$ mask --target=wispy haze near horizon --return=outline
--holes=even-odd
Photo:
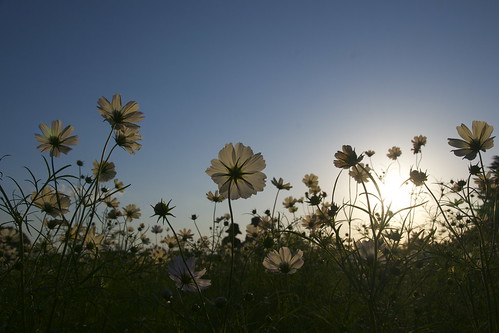
[[[334,153],[348,143],[359,152],[371,149],[378,153],[372,158],[375,167],[387,167],[386,150],[394,145],[402,148],[401,164],[407,169],[415,163],[410,148],[414,135],[426,135],[429,143],[423,149],[422,169],[427,169],[431,180],[448,180],[454,177],[464,177],[468,163],[451,154],[446,138],[457,137],[455,126],[482,119],[498,129],[499,81],[499,3],[495,1],[375,1],[259,1],[243,2],[221,1],[84,1],[0,1],[0,107],[3,117],[0,127],[1,155],[12,155],[0,162],[0,171],[19,179],[28,178],[23,166],[28,166],[43,178],[43,161],[34,138],[39,123],[60,119],[64,125],[73,125],[81,143],[57,162],[61,164],[83,160],[90,174],[92,161],[98,158],[109,128],[99,115],[96,108],[98,97],[121,93],[124,101],[136,100],[146,118],[140,123],[143,148],[133,157],[120,149],[111,160],[117,164],[118,180],[133,184],[121,199],[122,206],[135,202],[141,207],[143,220],[153,222],[151,206],[162,198],[176,205],[174,227],[192,227],[189,215],[198,213],[200,226],[206,231],[211,222],[212,204],[205,199],[205,192],[216,190],[216,186],[204,172],[226,142],[243,142],[266,159],[267,189],[253,198],[234,202],[236,220],[243,230],[250,218],[240,216],[255,207],[261,212],[272,207],[275,191],[269,180],[282,177],[295,187],[286,195],[302,196],[305,188],[301,180],[306,173],[316,173],[324,190],[329,193],[338,171],[332,164]],[[493,155],[499,155],[497,146],[485,154],[487,163]],[[224,202],[217,211],[227,212]]]

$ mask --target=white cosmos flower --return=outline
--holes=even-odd
[[[191,257],[185,260],[185,264],[181,256],[175,256],[172,263],[171,261],[168,265],[168,270],[170,278],[174,281],[177,287],[178,288],[184,291],[197,291],[196,283],[200,290],[208,288],[211,284],[211,280],[201,279],[201,277],[206,273],[206,269],[202,269],[201,271],[195,271],[195,267],[196,257]]]
[[[304,263],[303,257],[303,253],[300,249],[293,256],[288,247],[281,247],[278,252],[274,250],[267,255],[263,262],[264,267],[265,267],[267,272],[277,273],[284,274],[291,274],[295,273],[298,269],[302,267]]]
[[[210,167],[205,171],[218,186],[221,195],[225,197],[229,197],[229,188],[230,190],[230,199],[247,198],[259,191],[264,191],[266,175],[260,171],[266,167],[264,159],[260,153],[254,154],[251,148],[238,143],[234,146],[230,142],[219,152],[218,159],[213,159]]]

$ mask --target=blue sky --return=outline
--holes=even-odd
[[[176,227],[192,227],[189,215],[198,213],[203,230],[210,225],[212,206],[205,198],[206,192],[217,188],[204,172],[226,142],[241,142],[262,153],[267,163],[268,186],[262,194],[234,203],[235,213],[242,227],[250,220],[243,215],[255,207],[262,211],[272,206],[275,190],[270,183],[272,177],[282,177],[295,186],[289,195],[302,196],[305,188],[301,181],[304,174],[315,173],[328,193],[339,170],[332,165],[334,153],[344,144],[350,144],[359,152],[373,148],[375,167],[387,167],[386,150],[395,144],[403,149],[401,164],[406,172],[414,161],[410,140],[421,133],[429,138],[424,150],[422,166],[434,181],[464,176],[468,164],[451,154],[446,138],[457,137],[455,127],[462,123],[470,125],[472,120],[483,120],[494,126],[498,126],[499,48],[499,3],[494,1],[160,1],[9,1],[0,1],[0,108],[4,116],[0,126],[1,154],[11,154],[0,166],[4,173],[22,180],[27,175],[21,166],[28,166],[43,178],[43,162],[34,137],[40,123],[59,119],[74,126],[81,143],[68,155],[58,160],[60,166],[81,159],[89,166],[98,157],[109,128],[101,119],[96,108],[98,97],[121,93],[124,101],[136,100],[145,116],[142,124],[143,147],[134,157],[120,150],[111,159],[117,164],[118,178],[133,185],[121,199],[122,205],[137,203],[142,209],[143,221],[150,221],[151,205],[163,199],[176,205],[174,223]],[[485,155],[487,160],[499,152],[495,147]],[[225,202],[219,213],[227,211]]]

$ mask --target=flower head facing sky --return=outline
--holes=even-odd
[[[362,154],[358,157],[354,149],[349,145],[343,145],[342,147],[342,151],[337,151],[334,156],[337,158],[333,161],[334,165],[338,168],[348,169],[351,167],[353,167],[359,163],[363,159],[363,155]]]
[[[144,119],[143,113],[138,111],[140,106],[134,101],[129,102],[124,106],[122,106],[121,98],[121,94],[115,94],[112,99],[112,102],[109,102],[105,97],[101,97],[98,101],[99,106],[98,107],[99,112],[104,119],[113,126],[113,129],[118,130],[122,130],[126,128],[137,128],[139,127],[136,123]]]
[[[352,167],[350,171],[349,170],[349,175],[358,183],[365,183],[369,181],[370,177],[370,172],[371,170],[369,166],[362,163],[360,163],[356,166]]]
[[[263,264],[267,272],[277,273],[282,274],[291,274],[295,273],[298,269],[302,267],[304,263],[303,257],[303,253],[300,249],[293,255],[288,247],[282,247],[277,251],[273,251],[268,254],[264,259]]]
[[[254,154],[251,148],[238,142],[234,147],[232,143],[228,143],[219,153],[218,158],[211,161],[212,165],[205,171],[219,187],[220,194],[227,198],[230,190],[230,199],[247,198],[259,191],[264,191],[266,175],[261,172],[266,166],[264,159],[260,153]]]
[[[33,201],[33,205],[41,209],[41,211],[53,217],[58,217],[63,215],[69,212],[67,208],[71,205],[70,198],[66,195],[61,193],[55,192],[49,187],[44,187],[41,192],[33,192],[31,197]]]
[[[35,134],[35,138],[41,144],[36,148],[44,152],[50,151],[50,157],[59,157],[61,152],[66,154],[73,149],[67,146],[74,145],[78,144],[78,136],[69,136],[75,129],[71,126],[66,126],[63,130],[62,125],[62,121],[56,120],[52,122],[51,127],[47,127],[49,126],[44,123],[40,123],[39,127],[42,132],[42,135],[38,134]]]
[[[464,159],[473,160],[481,149],[484,153],[487,149],[491,149],[494,145],[494,137],[491,137],[494,127],[483,121],[478,121],[474,120],[472,123],[472,131],[466,125],[462,124],[456,127],[458,133],[463,140],[449,138],[448,141],[449,145],[459,149],[451,150],[455,155]]]
[[[276,178],[273,178],[271,182],[277,189],[282,190],[289,190],[293,187],[292,186],[290,183],[284,183],[284,180],[281,178],[280,177],[278,181]]]
[[[202,269],[201,271],[195,271],[195,267],[196,257],[187,258],[184,262],[181,256],[175,256],[172,263],[171,261],[168,265],[168,272],[170,277],[175,283],[177,287],[183,291],[187,291],[196,292],[198,286],[201,291],[207,288],[211,285],[211,281],[206,279],[200,279],[206,273],[206,269]]]

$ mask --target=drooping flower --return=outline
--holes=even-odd
[[[358,156],[358,158],[354,148],[353,150],[350,145],[343,145],[342,147],[342,151],[337,151],[334,156],[337,158],[333,162],[335,166],[339,168],[348,169],[358,164],[363,159],[363,155]]]
[[[400,157],[402,153],[400,147],[393,146],[392,148],[389,148],[387,155],[387,157],[393,160],[397,160],[398,157]]]
[[[138,111],[140,106],[134,101],[130,101],[124,106],[122,106],[120,94],[115,94],[112,99],[112,103],[109,102],[105,97],[101,97],[98,101],[99,107],[98,105],[99,112],[104,119],[116,130],[122,130],[126,128],[137,128],[140,127],[134,123],[138,122],[144,119],[143,113]]]
[[[106,182],[112,179],[116,176],[115,164],[112,162],[103,161],[99,165],[99,162],[95,161],[93,163],[94,168],[92,170],[94,177],[99,178],[97,179],[101,182]]]
[[[451,151],[457,156],[462,157],[464,159],[473,160],[481,149],[484,153],[487,149],[491,149],[494,145],[494,137],[490,137],[493,131],[493,126],[490,125],[483,121],[478,121],[474,120],[472,123],[472,132],[466,125],[462,124],[456,127],[458,134],[465,140],[448,138],[448,142],[452,147],[459,148]]]
[[[277,251],[273,251],[269,253],[264,259],[263,264],[267,272],[277,273],[282,274],[291,274],[295,273],[298,269],[302,267],[304,263],[303,256],[303,252],[299,250],[293,255],[288,247],[282,247]]]
[[[206,195],[208,200],[214,202],[221,202],[225,200],[225,197],[219,194],[218,190],[216,190],[215,193],[212,193],[210,190]]]
[[[189,291],[194,292],[198,291],[197,286],[201,290],[207,289],[211,285],[211,281],[206,279],[200,279],[206,272],[205,268],[199,271],[195,271],[196,257],[191,257],[185,260],[185,263],[181,256],[175,256],[172,263],[171,261],[168,265],[168,270],[170,278],[174,281],[177,287],[183,291]]]
[[[133,219],[137,219],[140,218],[141,215],[140,210],[135,204],[130,204],[123,208],[123,214],[126,218],[126,221],[129,222],[133,221]]]
[[[52,189],[48,187],[44,187],[41,192],[33,192],[31,197],[35,206],[41,209],[41,211],[55,218],[65,214],[69,212],[68,208],[70,205],[70,199],[67,195],[60,193],[55,193]]]
[[[52,122],[50,129],[45,123],[41,123],[39,127],[42,132],[42,135],[38,134],[35,134],[35,137],[38,142],[41,143],[37,148],[43,152],[49,151],[51,157],[59,157],[61,152],[66,154],[73,149],[67,146],[74,145],[78,144],[78,136],[69,136],[74,130],[73,126],[70,125],[62,129],[62,121],[56,120]]]
[[[410,180],[417,186],[422,186],[427,179],[428,175],[424,172],[416,170],[411,170],[410,173]]]
[[[143,138],[139,133],[137,128],[126,127],[116,131],[115,134],[115,140],[116,144],[124,149],[131,154],[135,154],[135,151],[140,150],[142,145],[137,142]]]
[[[212,159],[212,165],[205,171],[218,186],[221,194],[225,197],[229,197],[229,188],[230,190],[230,199],[247,198],[259,191],[264,191],[266,175],[260,171],[265,168],[265,161],[260,153],[254,154],[251,148],[238,143],[234,146],[230,142],[219,152],[218,159]]]
[[[364,183],[368,182],[370,178],[370,174],[369,174],[371,170],[369,166],[362,163],[357,163],[359,164],[355,166],[350,169],[349,174],[357,183]]]
[[[415,136],[411,141],[413,145],[413,148],[410,150],[412,150],[414,154],[416,154],[420,153],[421,149],[422,146],[426,145],[427,141],[427,137],[422,135],[418,135],[420,136]]]
[[[292,187],[293,186],[289,183],[284,183],[284,180],[281,178],[278,179],[280,180],[276,180],[276,178],[272,178],[274,179],[271,182],[277,189],[282,190],[290,190]]]

